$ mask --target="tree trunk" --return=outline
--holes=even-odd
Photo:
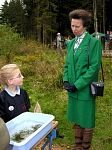
[[[103,33],[105,33],[105,0],[103,0]]]
[[[93,6],[94,18],[94,28],[95,32],[99,32],[98,31],[97,18],[97,7],[96,0],[93,0]]]

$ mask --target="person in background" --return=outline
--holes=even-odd
[[[56,40],[55,38],[56,45],[56,49],[58,53],[62,56],[63,56],[63,54],[62,50],[64,47],[64,45],[65,41],[63,35],[62,37],[60,33],[57,33]]]
[[[110,42],[112,39],[112,31],[108,31],[110,32]]]
[[[89,150],[91,145],[92,140],[93,130],[95,126],[95,113],[96,103],[95,98],[91,93],[90,89],[90,85],[93,81],[97,81],[98,79],[98,75],[101,63],[102,51],[102,49],[101,42],[97,39],[91,36],[87,30],[87,27],[90,25],[91,21],[91,15],[88,11],[81,9],[77,9],[69,13],[69,17],[71,24],[71,28],[75,38],[74,38],[68,42],[67,47],[67,54],[66,61],[64,67],[64,73],[63,78],[65,91],[66,89],[68,93],[68,119],[73,125],[75,140],[73,148],[73,150]],[[89,64],[88,61],[88,53],[89,55]]]
[[[24,112],[29,111],[30,107],[30,102],[29,97],[26,91],[23,89],[21,87],[23,83],[23,78],[24,78],[19,68],[16,64],[8,64],[4,66],[0,69],[0,79],[1,83],[4,87],[3,89],[0,93],[0,117],[5,121],[3,122],[7,122]]]
[[[110,37],[110,34],[108,30],[107,33],[105,35],[105,50],[109,50]]]
[[[58,49],[62,49],[62,38],[60,33],[57,33],[56,42],[56,48]]]

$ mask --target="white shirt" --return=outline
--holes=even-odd
[[[87,32],[84,32],[82,35],[78,36],[75,37],[75,41],[74,50],[75,54],[79,46],[83,40]]]
[[[17,94],[18,95],[20,95],[20,87],[18,85],[17,88],[16,92],[13,92],[11,91],[5,86],[4,90],[11,96],[13,97]]]

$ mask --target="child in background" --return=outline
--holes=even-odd
[[[0,69],[0,81],[4,88],[0,93],[0,117],[5,121],[3,122],[7,122],[24,112],[25,112],[29,111],[30,105],[30,101],[27,93],[24,89],[20,88],[23,83],[23,77],[19,68],[16,64],[8,64],[4,66]]]

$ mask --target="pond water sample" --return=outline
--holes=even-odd
[[[11,136],[11,140],[15,141],[15,142],[19,143],[29,136],[37,130],[42,126],[42,124],[38,124],[38,125],[31,126],[28,130],[28,128],[24,128],[24,129],[19,131],[19,132],[16,133]]]

